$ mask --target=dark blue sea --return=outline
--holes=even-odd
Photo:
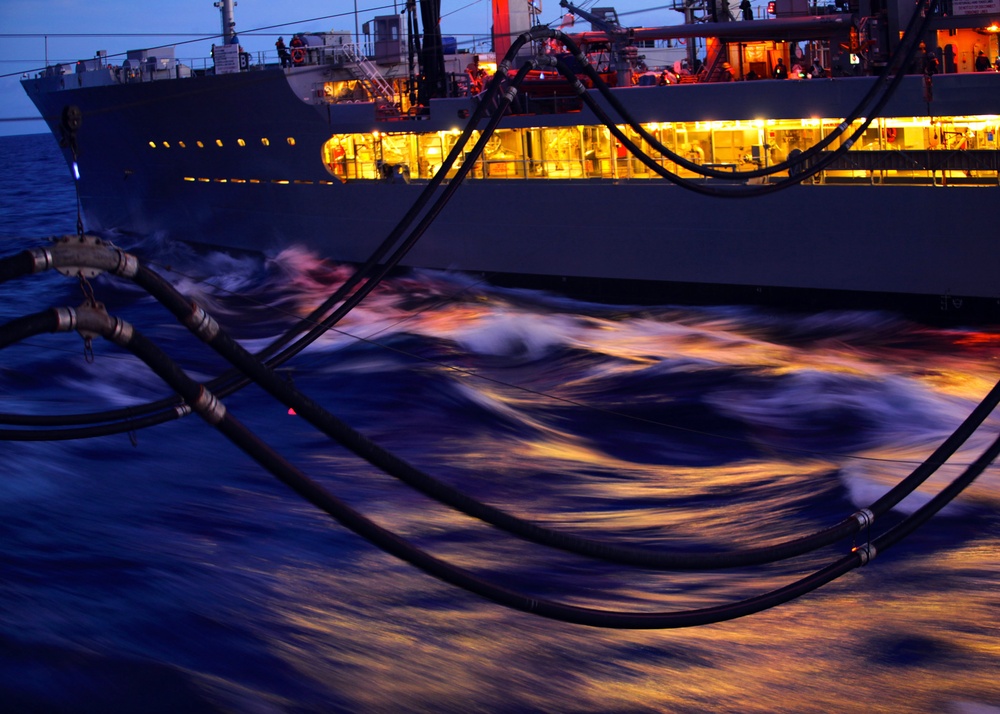
[[[152,427],[82,440],[0,440],[0,709],[4,712],[436,712],[1000,712],[1000,472],[993,466],[927,525],[865,566],[800,599],[744,618],[682,630],[618,630],[568,624],[504,607],[438,580],[376,548],[303,500],[196,415]],[[376,443],[475,498],[554,529],[666,551],[767,544],[822,529],[865,507],[927,457],[1000,379],[1000,326],[933,328],[888,312],[785,313],[748,307],[621,306],[581,302],[554,294],[496,288],[463,275],[423,272],[391,278],[330,332],[281,369],[294,386]],[[225,398],[227,409],[302,471],[379,524],[443,560],[533,597],[601,609],[640,612],[680,611],[738,601],[796,580],[849,552],[848,542],[779,564],[709,572],[663,572],[620,566],[527,543],[440,505],[351,454],[253,385]],[[197,252],[150,237],[106,235],[204,306],[247,349],[260,350],[324,299],[351,271],[295,246],[266,257]],[[132,354],[98,338],[89,355],[79,334],[35,336],[0,351],[0,414],[68,415],[137,406],[171,396],[171,390]],[[0,138],[0,258],[76,231],[73,183],[50,135]],[[227,368],[220,356],[193,340],[165,309],[126,280],[101,276],[89,282],[96,298],[159,345],[196,380],[209,381]],[[0,285],[0,321],[85,300],[80,281],[49,272]],[[873,531],[904,518],[953,478],[996,437],[1000,417],[989,416],[982,432]]]

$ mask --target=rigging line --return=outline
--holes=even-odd
[[[445,18],[458,13],[464,10],[474,6],[483,2],[483,0],[472,0],[472,1],[450,12],[444,14],[439,17],[439,22]]]
[[[36,314],[32,330],[65,331],[84,327],[133,352],[176,391],[211,425],[299,495],[375,546],[443,581],[507,607],[574,624],[619,629],[661,629],[687,627],[720,622],[750,615],[796,599],[869,562],[876,552],[870,543],[787,586],[736,602],[685,611],[661,612],[634,612],[583,607],[537,597],[500,585],[434,556],[371,520],[339,499],[290,463],[236,419],[204,386],[193,380],[157,347],[126,323],[89,307],[77,311],[64,308]],[[889,547],[914,531],[954,498],[986,468],[1000,450],[999,439],[975,464],[915,514],[906,518],[882,547]]]
[[[619,18],[632,15],[642,14],[665,9],[676,9],[678,5],[674,4],[663,5],[641,9],[642,10],[634,10],[617,13]]]

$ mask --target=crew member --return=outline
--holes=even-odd
[[[291,60],[290,55],[282,37],[279,37],[275,44],[278,54],[281,67],[289,67],[291,64]]]
[[[466,68],[470,83],[470,93],[477,94],[483,90],[487,76],[487,72],[483,68],[479,66],[479,55],[473,55],[472,59]]]
[[[305,43],[300,35],[294,35],[290,41],[291,53],[291,60],[294,66],[300,66],[304,64],[306,56]]]

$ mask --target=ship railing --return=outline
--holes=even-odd
[[[359,47],[352,44],[344,44],[341,49],[351,63],[349,69],[356,78],[367,84],[372,96],[377,99],[384,99],[389,104],[395,104],[395,92],[392,86],[381,74],[377,67],[363,55]]]

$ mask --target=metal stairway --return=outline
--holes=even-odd
[[[392,86],[382,76],[376,66],[362,54],[357,46],[353,44],[344,44],[342,50],[349,63],[346,67],[356,79],[362,82],[377,104],[381,106],[395,107],[396,102],[395,93]]]

